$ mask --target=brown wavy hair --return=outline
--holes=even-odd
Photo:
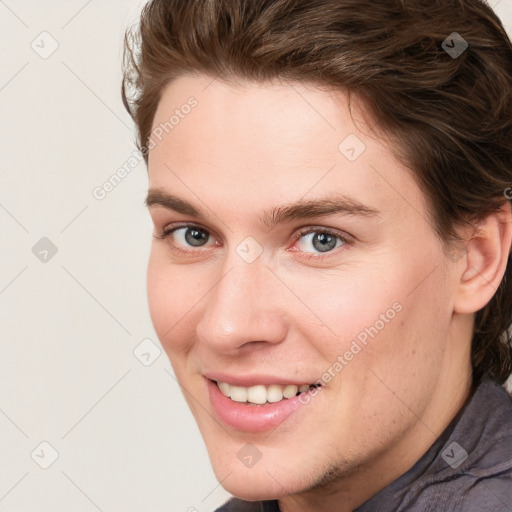
[[[262,82],[278,79],[319,84],[363,98],[377,122],[375,126],[386,136],[395,155],[410,169],[429,202],[431,225],[447,248],[458,241],[456,228],[464,224],[477,222],[498,209],[508,200],[503,193],[512,183],[512,44],[500,20],[487,4],[479,0],[150,0],[143,8],[139,23],[125,30],[122,93],[123,102],[138,130],[136,143],[147,164],[148,144],[154,117],[164,86],[183,74],[203,73],[229,81]],[[488,375],[502,384],[512,371],[511,337],[512,301],[512,267],[509,259],[503,280],[489,303],[475,315],[475,327],[472,342],[473,383]],[[454,47],[453,32],[457,32],[469,45],[456,59],[445,50],[445,40]]]

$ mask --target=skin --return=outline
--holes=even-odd
[[[178,222],[188,222],[208,235],[203,246],[190,246],[182,229],[164,239],[153,238],[147,278],[149,307],[153,324],[204,438],[216,476],[227,491],[245,500],[278,499],[281,511],[353,510],[412,466],[433,443],[471,394],[470,342],[475,312],[490,300],[503,275],[511,239],[510,206],[487,219],[459,259],[449,258],[428,220],[428,206],[410,171],[397,161],[385,139],[370,131],[370,118],[362,103],[352,103],[352,119],[345,94],[324,92],[310,84],[230,84],[202,75],[182,76],[164,89],[152,127],[157,127],[193,95],[199,105],[155,145],[149,153],[149,188],[172,193],[206,212],[201,219],[156,205],[149,206],[156,237]],[[397,301],[403,308],[326,384],[318,395],[271,432],[247,433],[216,422],[203,374],[214,370],[239,375],[267,374],[315,382],[346,352],[357,335],[373,324]],[[375,216],[333,214],[311,219],[297,218],[270,229],[258,220],[264,210],[297,201],[323,198],[335,192],[348,195],[381,213]],[[322,253],[309,234],[295,240],[292,236],[309,227],[334,230],[350,240]],[[349,133],[363,141],[367,149],[352,163],[337,148]],[[250,264],[238,255],[236,247],[250,235],[264,251]],[[256,445],[263,457],[251,468],[241,463],[236,454],[247,442]],[[188,254],[178,253],[173,247],[192,251]]]

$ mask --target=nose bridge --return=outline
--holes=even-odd
[[[247,260],[233,249],[224,263],[221,274],[211,290],[206,297],[201,318],[196,328],[197,334],[202,341],[219,350],[233,350],[248,342],[257,341],[276,343],[282,340],[286,334],[286,327],[283,312],[273,306],[278,302],[275,294],[270,291],[276,289],[273,282],[276,278],[266,266],[264,259],[260,256],[253,261]]]

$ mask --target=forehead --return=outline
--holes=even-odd
[[[371,119],[363,104],[353,95],[350,110],[347,95],[340,91],[335,93],[322,90],[311,84],[287,83],[247,84],[231,84],[202,75],[181,77],[164,88],[153,122],[154,145],[149,154],[149,170],[150,186],[180,193],[190,199],[194,198],[190,186],[201,196],[222,204],[228,199],[233,208],[246,211],[251,206],[270,206],[290,200],[313,199],[334,191],[347,194],[378,210],[395,209],[410,210],[412,201],[418,209],[425,209],[424,199],[411,174],[394,156],[386,141],[372,133],[365,121]],[[195,104],[193,108],[183,107],[188,104]]]
[[[344,135],[353,134],[365,139],[368,135],[361,136],[360,127],[370,134],[362,116],[371,117],[359,96],[352,95],[351,108],[349,112],[348,96],[343,91],[330,92],[320,89],[312,83],[282,82],[252,83],[226,82],[203,75],[185,75],[164,87],[153,122],[152,131],[160,129],[164,138],[169,135],[185,149],[191,144],[196,144],[195,151],[201,150],[197,144],[200,138],[207,138],[201,142],[209,147],[216,146],[216,142],[225,142],[226,137],[233,137],[232,154],[244,152],[247,156],[257,154],[262,158],[255,142],[266,143],[268,153],[278,146],[281,154],[288,148],[293,148],[295,152],[306,142],[303,153],[311,158],[322,158],[336,150]],[[375,137],[371,145],[386,151],[387,143]],[[191,140],[189,127],[192,123],[195,136]],[[187,106],[192,98],[197,105],[192,109]],[[311,151],[313,139],[318,151]],[[167,126],[173,117],[172,126]],[[219,149],[226,150],[223,144]]]

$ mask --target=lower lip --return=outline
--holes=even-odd
[[[213,408],[218,418],[226,424],[239,430],[254,432],[262,432],[275,428],[289,418],[296,411],[308,403],[313,399],[313,395],[308,396],[306,401],[304,396],[311,392],[306,392],[289,399],[284,399],[278,402],[259,405],[248,405],[234,401],[222,394],[216,383],[207,378],[208,391]]]

